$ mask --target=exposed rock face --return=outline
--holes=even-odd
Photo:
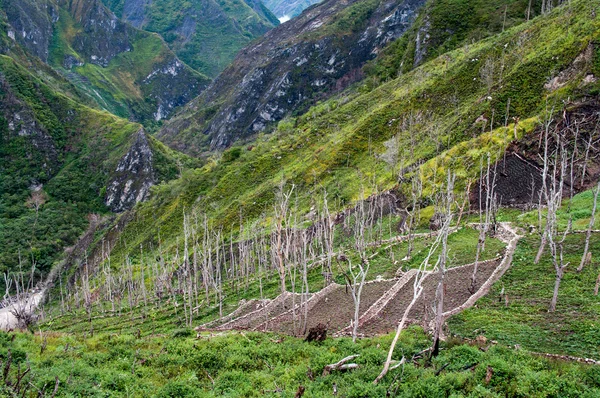
[[[5,0],[3,8],[11,25],[7,33],[10,38],[16,41],[25,48],[45,62],[48,60],[49,52],[49,44],[52,37],[52,26],[54,22],[58,21],[58,7],[50,2],[34,2],[19,0]]]
[[[123,52],[131,50],[130,37],[134,32],[132,28],[121,21],[113,14],[104,7],[101,1],[97,0],[59,0],[59,4],[67,9],[84,30],[83,34],[78,34],[71,44],[78,54],[83,55],[87,62],[106,67],[111,60],[117,55]]]
[[[114,212],[121,212],[130,208],[147,197],[151,187],[155,181],[155,175],[153,165],[153,154],[144,131],[141,129],[136,136],[135,141],[123,158],[119,162],[114,174],[112,181],[108,184],[105,200],[105,204]]]
[[[269,32],[260,40],[240,52],[233,64],[220,75],[207,90],[159,133],[159,137],[171,146],[189,153],[198,153],[204,149],[200,143],[208,141],[211,150],[226,148],[237,140],[246,138],[266,129],[292,112],[301,113],[315,102],[345,88],[362,77],[362,65],[374,58],[381,48],[404,33],[414,20],[418,9],[424,4],[425,0],[390,0],[366,4],[365,0],[328,0],[307,11],[297,18]],[[347,12],[347,7],[372,7],[353,20],[351,30],[344,24],[336,24],[342,13]]]
[[[115,16],[100,0],[49,0],[42,2],[34,0],[6,0],[0,3],[0,24],[6,31],[6,38],[0,41],[0,53],[9,55],[17,47],[25,49],[35,57],[59,71],[78,88],[83,86],[100,107],[120,116],[143,122],[150,119],[159,120],[171,116],[175,109],[196,97],[210,82],[209,78],[200,74],[178,59],[159,36],[138,30]],[[81,68],[86,64],[92,64],[105,69],[99,73],[97,68]],[[51,40],[61,45],[49,46]],[[136,5],[143,10],[143,2]]]
[[[148,99],[152,100],[156,105],[156,110],[153,114],[153,118],[157,121],[164,119],[171,115],[174,110],[190,101],[194,96],[202,91],[207,85],[207,81],[195,79],[189,68],[178,59],[173,57],[165,60],[162,64],[155,65],[154,69],[141,83],[145,88],[145,93]]]

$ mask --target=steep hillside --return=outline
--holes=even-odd
[[[320,2],[322,0],[265,0],[264,2],[265,6],[269,8],[282,22],[288,20],[297,16],[304,10],[312,5]]]
[[[230,67],[225,70],[204,93],[160,131],[158,137],[172,147],[190,153],[197,154],[207,149],[223,149],[235,142],[273,128],[276,122],[292,114],[298,115],[307,111],[310,105],[344,89],[362,78],[361,66],[375,57],[378,51],[391,41],[402,35],[411,25],[425,0],[408,0],[386,1],[372,0],[338,1],[329,0],[317,5],[297,18],[269,32],[261,39],[243,50]]]
[[[163,250],[181,240],[183,211],[196,209],[227,230],[238,230],[240,218],[269,223],[276,192],[282,181],[295,185],[299,211],[309,213],[324,188],[329,192],[331,206],[341,211],[361,197],[366,181],[374,182],[381,190],[398,188],[402,197],[410,197],[410,179],[420,178],[423,183],[423,204],[427,204],[449,168],[457,173],[456,189],[461,192],[478,178],[480,162],[490,156],[492,161],[502,157],[511,142],[529,142],[526,156],[535,160],[540,121],[545,117],[547,103],[558,104],[568,101],[564,111],[556,109],[556,115],[565,114],[584,121],[589,113],[577,111],[598,93],[599,51],[593,44],[600,32],[594,13],[598,2],[577,1],[491,38],[445,54],[367,93],[342,95],[314,107],[303,116],[281,122],[276,132],[246,147],[235,147],[214,158],[204,168],[186,173],[182,179],[157,188],[153,199],[135,209],[136,219],[123,233],[128,243],[114,245],[114,256],[121,259],[134,254],[140,244],[155,244],[160,229]],[[581,133],[577,142],[581,155],[587,138]],[[593,122],[589,128],[586,134],[593,134]],[[402,184],[398,184],[398,174],[403,175]],[[588,167],[588,173],[595,173],[595,168]],[[555,78],[556,84],[548,85]]]
[[[379,81],[384,81],[409,71],[424,62],[463,45],[467,45],[508,29],[538,15],[541,11],[542,4],[525,0],[503,0],[492,2],[484,0],[466,0],[460,1],[442,0],[428,2],[411,28],[403,37],[384,49],[368,66],[365,71],[369,78]]]
[[[160,34],[180,59],[198,71],[210,77],[215,77],[231,62],[239,50],[277,25],[279,20],[258,0],[196,0],[184,2],[176,0],[103,0],[119,17],[138,28]]]
[[[92,109],[64,95],[9,57],[0,55],[0,247],[0,273],[17,271],[19,263],[24,270],[35,264],[37,279],[48,271],[65,248],[73,244],[88,225],[91,214],[125,210],[148,196],[150,186],[159,181],[175,177],[177,170],[173,154],[161,144],[146,136],[141,126],[116,117],[108,113]]]
[[[339,90],[297,114],[272,123],[273,132],[210,154],[201,168],[185,169],[189,158],[175,154],[130,123],[82,106],[63,113],[58,105],[73,101],[48,90],[50,84],[62,87],[59,79],[44,81],[5,56],[2,92],[4,145],[19,163],[2,176],[18,176],[30,151],[39,176],[5,181],[19,190],[2,201],[25,200],[31,216],[46,207],[34,193],[49,190],[54,180],[28,188],[52,163],[69,171],[68,163],[60,163],[59,143],[74,135],[60,127],[91,127],[94,150],[80,150],[75,139],[73,157],[105,167],[103,205],[130,207],[160,175],[180,177],[151,187],[149,199],[118,215],[96,222],[66,257],[40,321],[33,328],[30,317],[21,316],[17,323],[31,333],[0,333],[0,358],[3,368],[0,394],[26,396],[152,395],[156,396],[437,397],[462,396],[499,397],[598,397],[600,384],[599,310],[600,269],[590,253],[600,251],[600,217],[594,215],[600,193],[600,45],[600,0],[546,1],[533,18],[517,17],[508,24],[510,1],[491,17],[480,25],[458,6],[484,1],[439,1],[406,32],[410,40],[388,48],[367,70],[369,81]],[[366,9],[363,2],[327,2],[309,9],[297,21],[328,3],[341,19],[324,20],[323,30],[306,31],[302,39],[321,46],[335,39],[348,40],[366,27],[348,24],[364,10],[363,22],[378,20],[379,3],[374,0]],[[246,104],[232,81],[245,75],[217,78],[212,89],[232,90],[238,104],[217,103],[175,120],[210,136],[211,124],[236,122],[219,110]],[[420,43],[427,14],[436,22],[428,31],[430,42],[418,63],[409,45]],[[466,27],[447,32],[442,15],[453,21],[453,4]],[[42,294],[16,298],[0,309],[0,316]],[[104,116],[99,126],[89,125],[97,114]],[[507,15],[505,29],[493,22]],[[269,49],[281,57],[286,47]],[[43,120],[44,130],[27,120]],[[400,325],[403,333],[384,335]],[[82,162],[70,172],[87,170]],[[187,109],[202,105],[205,95]],[[345,50],[362,46],[358,40]]]
[[[162,119],[200,93],[209,82],[208,78],[190,69],[171,52],[159,36],[138,30],[120,21],[97,0],[51,1],[42,8],[37,2],[5,0],[2,4],[2,17],[5,21],[5,33],[8,38],[53,67],[96,102],[98,106],[120,116],[143,122]]]

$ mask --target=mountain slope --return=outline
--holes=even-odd
[[[97,0],[79,0],[75,1],[53,0],[41,8],[36,1],[5,0],[2,4],[2,17],[5,21],[6,34],[8,38],[59,71],[97,103],[100,107],[120,116],[144,122],[163,119],[175,109],[199,94],[210,80],[186,66],[169,50],[160,37],[136,29],[120,21]]]
[[[156,189],[156,197],[136,209],[136,221],[124,231],[130,246],[116,245],[117,258],[133,253],[140,243],[155,242],[159,228],[165,247],[181,233],[183,209],[199,209],[221,227],[236,230],[241,211],[244,219],[255,220],[271,212],[276,190],[282,181],[295,184],[299,208],[308,212],[317,193],[326,187],[339,211],[352,203],[361,195],[361,181],[374,180],[382,190],[396,188],[409,197],[411,186],[398,185],[397,175],[402,169],[407,181],[421,175],[426,204],[449,167],[457,173],[457,190],[464,189],[468,182],[477,179],[480,161],[489,153],[493,160],[502,156],[510,142],[536,132],[546,109],[546,101],[557,103],[568,100],[575,104],[597,95],[600,52],[592,43],[600,36],[600,27],[593,11],[598,2],[577,1],[557,9],[548,15],[513,28],[491,38],[445,54],[367,93],[349,92],[318,105],[302,116],[281,122],[273,135],[264,137],[247,147],[235,147],[214,158],[202,169],[187,173],[182,179]],[[565,70],[558,90],[546,84]],[[506,121],[518,121],[517,125],[503,126]],[[576,60],[589,53],[584,64]]]
[[[304,10],[312,5],[320,2],[322,0],[264,0],[265,6],[269,8],[279,19],[284,21],[288,20],[297,16]]]
[[[104,0],[105,4],[111,8],[119,17],[138,28],[160,34],[181,60],[203,74],[214,78],[232,61],[238,51],[254,39],[259,37],[278,24],[278,20],[271,13],[259,0],[195,0],[184,2],[176,0]]]
[[[269,32],[261,39],[240,52],[233,64],[222,73],[204,93],[161,130],[158,137],[172,147],[190,153],[197,154],[206,149],[223,149],[238,140],[247,138],[273,127],[276,122],[292,114],[302,114],[312,104],[342,90],[362,77],[361,67],[369,60],[373,59],[381,48],[404,33],[413,21],[419,8],[424,4],[425,0],[405,0],[387,1],[373,0],[339,1],[329,0],[314,7],[297,18]]]
[[[437,0],[428,2],[411,28],[403,37],[384,49],[368,66],[365,72],[371,78],[381,81],[396,77],[402,73],[406,73],[424,62],[461,46],[467,45],[503,31],[526,21],[528,17],[532,18],[540,13],[542,5],[528,0],[502,0],[494,2],[483,0]]]
[[[51,85],[47,84],[40,70],[26,68],[12,58],[0,54],[0,247],[0,273],[29,269],[35,264],[37,280],[48,271],[65,248],[73,244],[88,225],[92,213],[106,214],[109,210],[122,211],[131,207],[148,196],[150,186],[159,181],[175,177],[177,170],[175,162],[176,156],[162,145],[146,135],[141,126],[116,117],[106,112],[93,109],[79,102],[76,94],[65,95],[58,89],[74,88],[65,81],[59,87],[60,76],[56,76]]]

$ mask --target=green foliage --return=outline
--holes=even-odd
[[[0,122],[0,247],[0,273],[17,271],[20,260],[24,269],[29,269],[31,262],[35,262],[38,271],[42,275],[48,272],[65,247],[71,246],[87,227],[86,214],[106,211],[102,194],[113,170],[126,149],[130,137],[141,127],[108,114],[85,107],[54,90],[9,57],[0,56],[1,81],[6,90],[0,98],[5,107],[21,115],[21,119],[9,130],[7,118],[14,115],[5,113]],[[33,186],[42,186],[43,201],[37,210],[30,201]],[[24,135],[16,134],[20,131],[29,131]]]
[[[105,109],[118,116],[138,120],[149,126],[153,125],[158,106],[157,98],[163,98],[164,102],[172,102],[173,107],[183,105],[182,98],[192,99],[193,95],[189,91],[191,86],[200,90],[210,81],[206,76],[187,67],[180,69],[176,79],[166,80],[160,71],[175,62],[175,57],[159,35],[137,30],[129,26],[125,26],[122,40],[127,40],[130,51],[124,51],[114,56],[106,67],[89,62],[85,54],[80,54],[74,49],[76,40],[85,40],[89,34],[79,20],[66,8],[60,8],[60,17],[53,34],[50,51],[49,62],[54,68],[60,71],[80,90],[85,93],[96,102],[98,107]],[[82,63],[67,70],[64,64],[67,55]],[[151,80],[148,76],[155,76]]]
[[[365,68],[367,75],[379,81],[384,81],[395,78],[400,75],[427,61],[460,47],[499,33],[525,21],[529,4],[529,0],[504,0],[492,2],[484,0],[437,0],[428,2],[420,14],[416,22],[404,36],[384,49],[382,53]],[[531,17],[536,16],[540,10],[540,4],[531,2]]]
[[[397,186],[397,171],[405,169],[405,180],[414,175],[415,165],[421,163],[427,196],[435,192],[450,167],[458,174],[457,190],[477,178],[480,160],[486,160],[488,151],[493,161],[499,156],[514,137],[514,128],[504,126],[505,118],[520,117],[517,139],[533,130],[549,96],[551,101],[572,100],[588,93],[577,88],[581,73],[573,77],[573,84],[552,93],[544,91],[543,84],[559,70],[565,69],[586,46],[598,37],[598,21],[591,16],[592,3],[575,1],[524,24],[507,29],[502,33],[431,60],[418,68],[368,92],[350,91],[316,105],[303,115],[282,122],[272,135],[259,137],[251,147],[234,149],[220,158],[209,159],[202,168],[183,175],[181,179],[156,188],[154,198],[137,208],[135,220],[123,232],[124,239],[113,250],[117,263],[138,250],[140,244],[155,243],[160,230],[165,250],[173,250],[180,233],[183,210],[199,209],[228,233],[239,228],[240,215],[246,222],[261,219],[268,227],[276,187],[284,180],[297,187],[299,213],[308,213],[310,208],[318,204],[324,188],[328,191],[332,211],[343,209],[360,197],[364,187],[366,195]],[[382,158],[391,139],[398,142],[397,162],[392,166]],[[483,77],[486,65],[493,65],[489,86]],[[410,197],[410,186],[401,185],[401,192]],[[485,125],[476,122],[481,116],[488,120]]]
[[[540,242],[539,233],[528,234],[520,243],[514,255],[513,265],[494,287],[488,296],[480,301],[476,308],[472,308],[452,318],[449,323],[452,332],[464,337],[475,337],[480,334],[508,345],[518,344],[529,350],[598,358],[600,354],[596,336],[600,333],[599,298],[593,294],[596,280],[600,271],[596,262],[592,262],[579,273],[575,270],[579,266],[586,235],[581,233],[569,235],[564,243],[564,262],[569,264],[559,290],[557,311],[552,313],[548,312],[555,279],[555,273],[550,254],[547,249],[539,264],[533,264]],[[589,191],[576,196],[570,202],[564,203],[559,216],[561,229],[566,227],[569,215],[578,213],[578,217],[574,222],[574,229],[586,230],[591,212],[592,195]],[[519,221],[526,230],[532,221],[537,226],[537,211],[509,219]],[[590,252],[597,253],[600,249],[600,239],[595,232],[590,242]],[[506,306],[505,294],[509,302]]]
[[[551,361],[532,356],[522,351],[496,346],[484,352],[475,347],[460,345],[449,348],[442,346],[441,354],[430,363],[409,361],[403,366],[390,372],[379,386],[371,383],[380,371],[392,336],[361,340],[355,345],[347,338],[326,340],[323,344],[306,343],[298,339],[254,332],[225,334],[217,337],[196,339],[149,336],[138,338],[124,334],[102,334],[86,338],[54,333],[9,335],[0,331],[3,346],[24,365],[25,356],[32,369],[26,380],[47,394],[53,392],[56,376],[60,380],[57,397],[89,395],[140,395],[162,397],[203,397],[228,396],[251,397],[285,395],[291,397],[302,384],[308,397],[330,397],[334,382],[341,397],[385,396],[388,390],[400,397],[486,396],[596,396],[599,392],[597,367]],[[395,356],[409,358],[430,344],[429,338],[419,328],[411,328],[402,333]],[[321,375],[324,366],[352,354],[360,355],[355,361],[360,368],[347,372],[335,372],[326,376]],[[17,368],[13,366],[8,376],[13,381]],[[44,338],[47,348],[40,353],[39,345]]]
[[[279,23],[276,17],[263,6],[258,10],[253,9],[245,0],[219,0],[210,2],[198,0],[185,1],[173,0],[156,0],[144,5],[142,29],[160,34],[181,60],[203,74],[214,78],[229,64],[241,49]],[[124,0],[103,0],[118,16],[122,16]]]

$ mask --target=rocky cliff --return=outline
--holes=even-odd
[[[72,244],[87,226],[89,214],[126,210],[147,197],[151,185],[172,175],[173,161],[166,152],[150,142],[139,125],[88,107],[75,100],[77,92],[61,92],[57,89],[59,80],[58,76],[48,84],[42,79],[44,70],[31,70],[10,57],[0,54],[0,248],[0,273],[14,271],[18,265],[20,252],[23,261],[35,260],[37,272],[45,273],[66,247]],[[64,88],[70,86],[63,81]]]
[[[363,65],[375,57],[384,46],[400,36],[411,26],[425,0],[346,0],[340,1],[328,0],[310,9],[297,18],[274,29],[258,41],[241,51],[231,66],[224,71],[201,96],[188,105],[184,110],[160,131],[159,137],[174,148],[196,154],[207,149],[224,149],[239,139],[244,139],[266,130],[288,115],[303,112],[314,103],[344,89],[361,78]]]
[[[105,200],[105,204],[114,212],[120,212],[129,209],[146,198],[149,194],[150,188],[155,182],[156,178],[153,165],[153,153],[145,133],[143,129],[140,129],[135,136],[134,140],[129,150],[119,162],[107,187]]]

